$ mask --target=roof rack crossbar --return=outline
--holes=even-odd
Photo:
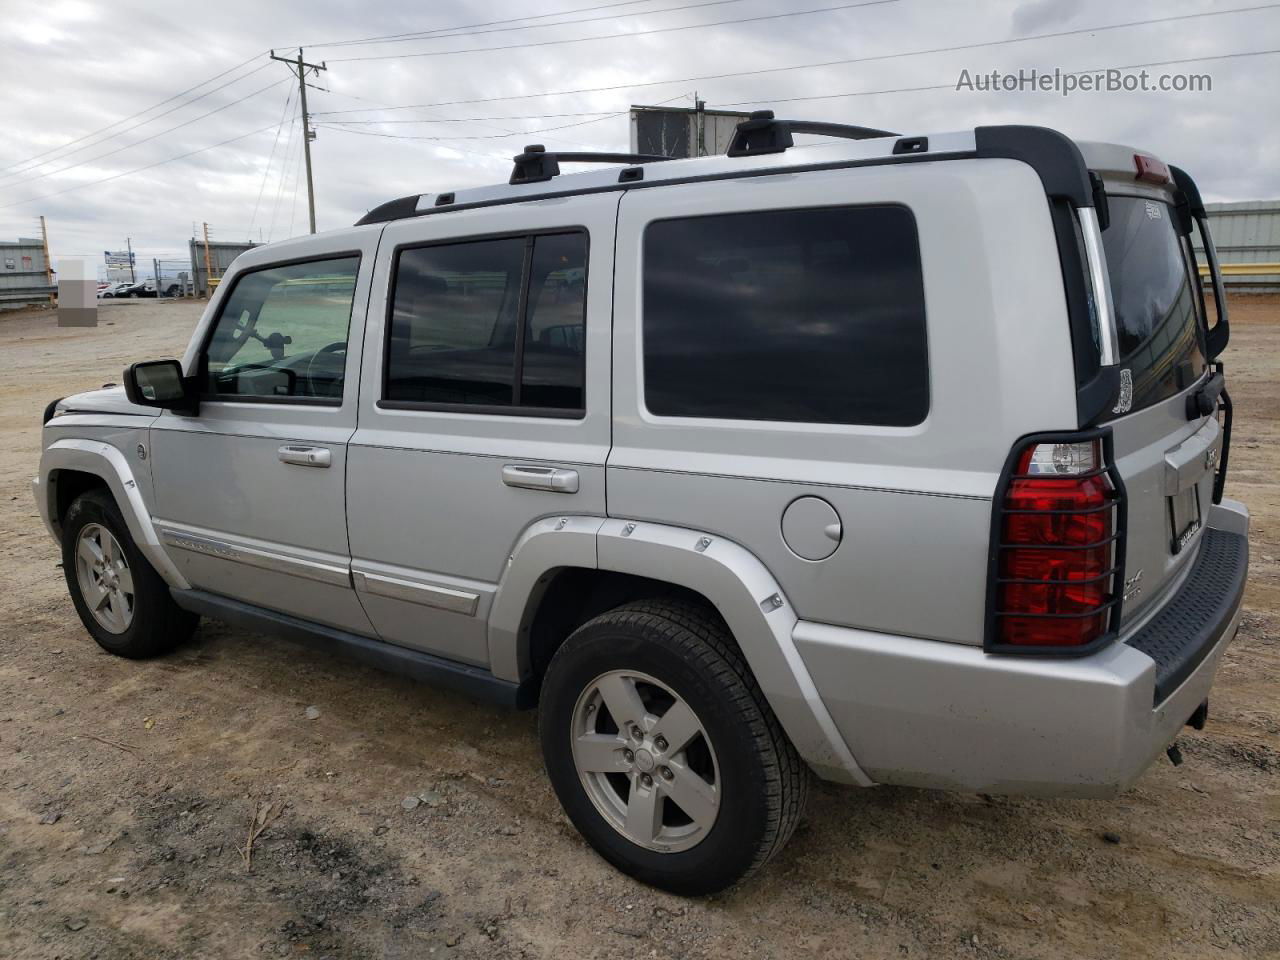
[[[595,152],[547,152],[542,144],[527,145],[523,153],[513,158],[514,165],[509,184],[519,184],[544,182],[560,175],[559,162],[638,164],[666,161],[674,158],[662,155]]]
[[[873,128],[816,121],[792,120],[778,120],[770,109],[752,112],[748,119],[738,124],[727,151],[729,157],[751,156],[783,152],[794,145],[792,133],[800,133],[854,140],[899,136],[892,132]]]

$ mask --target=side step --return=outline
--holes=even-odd
[[[379,669],[438,686],[449,688],[480,701],[513,709],[528,709],[536,704],[536,690],[528,683],[518,684],[496,678],[488,670],[452,661],[423,652],[360,636],[199,590],[171,590],[172,598],[184,610],[232,625],[302,643],[317,649],[350,657]]]

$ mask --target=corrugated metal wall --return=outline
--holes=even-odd
[[[252,243],[212,242],[208,244],[210,264],[215,278],[220,278],[235,259],[242,253],[258,245]],[[189,241],[191,274],[195,281],[196,296],[204,296],[208,294],[207,276],[205,266],[205,246],[202,240],[193,239]]]
[[[1219,261],[1224,264],[1280,263],[1280,200],[1205,204]],[[1252,275],[1228,275],[1224,277],[1229,288],[1242,292],[1280,292],[1280,274]],[[1198,255],[1202,247],[1197,242],[1196,248]]]
[[[15,242],[0,242],[0,310],[16,308],[33,304],[48,303],[49,295],[56,292],[56,288],[48,283],[42,242],[38,239],[20,238]]]

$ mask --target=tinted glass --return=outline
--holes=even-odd
[[[264,269],[241,275],[221,311],[205,351],[204,393],[249,398],[304,398],[337,401],[343,394],[347,344],[359,257],[346,257]]]
[[[1188,257],[1173,224],[1171,209],[1166,204],[1139,198],[1109,196],[1110,224],[1102,233],[1116,317],[1122,368],[1130,369],[1133,379],[1133,410],[1172,396],[1191,385],[1202,374],[1204,366],[1197,292],[1191,280]]]
[[[524,237],[407,249],[400,253],[395,283],[387,362],[385,399],[393,401],[501,406],[512,404],[517,320],[525,245]]]
[[[400,255],[393,301],[385,399],[392,402],[580,410],[584,402],[585,290],[587,235],[571,233],[452,244],[404,250]]]
[[[915,221],[906,207],[887,205],[762,212],[662,221],[651,224],[645,232],[643,331],[645,403],[657,415],[902,426],[920,423],[928,413],[929,395],[923,283]]]
[[[581,410],[584,406],[585,294],[587,239],[583,233],[537,236],[534,242],[525,341],[523,351],[520,402],[522,406]]]

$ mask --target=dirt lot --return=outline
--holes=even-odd
[[[86,637],[67,598],[55,548],[37,520],[29,485],[39,457],[39,415],[47,400],[118,379],[125,361],[180,354],[200,305],[137,303],[107,306],[95,330],[58,330],[48,313],[0,320],[0,574],[0,759],[0,956],[11,958],[418,957],[1247,957],[1280,956],[1280,317],[1280,300],[1239,301],[1226,362],[1237,413],[1229,492],[1253,510],[1252,577],[1239,638],[1226,654],[1207,731],[1183,736],[1184,766],[1159,763],[1117,802],[1007,800],[883,788],[863,792],[820,786],[795,840],[760,877],[720,898],[688,902],[638,886],[600,861],[565,822],[542,773],[532,714],[507,714],[284,643],[207,622],[179,653],[137,664],[109,657]],[[269,802],[272,818],[255,846],[250,872],[240,854],[252,816]]]

